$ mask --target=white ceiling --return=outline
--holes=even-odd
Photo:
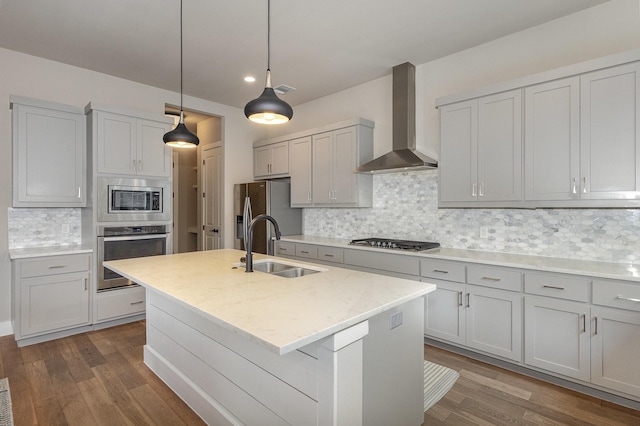
[[[393,66],[408,61],[418,65],[604,2],[598,0],[273,0],[271,4],[271,68],[274,87],[283,84],[295,87],[295,91],[281,97],[291,104],[296,105],[390,74]],[[179,0],[0,0],[0,47],[34,55],[178,92],[180,88],[179,45]],[[267,0],[184,0],[184,94],[238,107],[258,96],[263,89],[267,58]],[[250,73],[258,79],[252,84],[245,83],[242,78]]]

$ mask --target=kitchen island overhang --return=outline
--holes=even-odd
[[[206,422],[228,424],[381,424],[389,418],[407,424],[422,424],[423,378],[423,335],[424,295],[436,289],[435,285],[321,265],[325,271],[297,278],[284,278],[259,272],[245,273],[243,268],[234,267],[244,252],[236,250],[219,250],[107,262],[106,266],[147,288],[147,343],[145,347],[145,363],[196,411]],[[256,254],[256,262],[267,257]]]

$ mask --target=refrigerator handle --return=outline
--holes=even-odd
[[[242,228],[243,241],[246,241],[247,237],[247,233],[249,224],[252,219],[252,212],[250,199],[247,195],[245,198],[244,210],[243,215],[243,230]]]

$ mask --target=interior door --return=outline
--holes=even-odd
[[[202,232],[202,250],[213,250],[223,248],[223,236],[222,209],[223,204],[222,157],[222,146],[214,146],[203,150],[202,158],[203,160],[202,173],[202,179],[201,184],[203,193],[202,212],[203,223]]]

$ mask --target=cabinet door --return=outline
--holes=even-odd
[[[98,163],[97,168],[99,173],[125,174],[131,175],[135,173],[137,169],[136,124],[135,118],[101,111],[97,111],[97,128],[96,132],[97,136],[97,155]]]
[[[356,182],[356,175],[353,171],[357,164],[357,150],[358,130],[356,126],[335,131],[333,135],[333,153],[332,157],[333,165],[331,184],[333,193],[333,202],[340,204],[348,204],[357,202],[357,198],[356,191],[357,187]]]
[[[497,95],[483,97],[478,100],[478,184],[478,201],[517,201],[522,199],[522,90],[515,90]]]
[[[137,119],[136,170],[137,175],[161,177],[170,177],[172,172],[171,163],[171,149],[164,144],[163,139],[163,135],[170,130],[170,126],[164,123],[147,120]]]
[[[580,179],[582,199],[640,199],[640,176],[638,172],[640,161],[640,112],[638,108],[640,100],[639,62],[586,74],[581,77],[581,174]]]
[[[14,162],[13,207],[86,207],[86,184],[85,148],[86,142],[85,117],[81,114],[26,105],[13,104],[13,156]]]
[[[593,329],[591,344],[591,381],[596,384],[635,396],[640,398],[640,369],[636,368],[640,356],[640,314],[636,312],[613,309],[592,307]]]
[[[289,141],[273,144],[271,148],[270,171],[271,175],[289,175]]]
[[[565,200],[579,197],[579,190],[580,122],[580,96],[579,76],[529,87],[525,91],[525,200]]]
[[[466,297],[466,346],[505,358],[520,362],[522,357],[522,303],[520,293],[511,292],[479,287],[468,285]]]
[[[20,333],[22,337],[89,324],[89,273],[75,273],[26,279],[20,280]]]
[[[312,199],[315,204],[322,203],[327,204],[332,202],[333,196],[331,183],[332,169],[332,157],[333,141],[332,132],[328,132],[312,136],[312,141],[313,157],[312,174],[313,178]]]
[[[263,146],[254,148],[254,177],[256,178],[265,177],[269,175],[270,171],[271,147],[267,145],[268,146]]]
[[[452,282],[428,280],[428,282],[436,283],[437,289],[425,296],[425,318],[424,333],[426,336],[433,337],[460,344],[465,344],[465,312],[463,301],[465,286],[466,285]]]
[[[477,100],[471,100],[441,107],[440,112],[441,124],[439,174],[440,183],[439,192],[440,202],[473,201],[477,198],[477,116]]]
[[[291,207],[297,207],[309,205],[312,203],[312,147],[311,136],[290,141],[291,157]]]
[[[556,299],[531,296],[525,296],[525,363],[529,365],[585,381],[589,381],[590,377],[589,367],[590,363],[590,339],[589,308],[587,304]]]

